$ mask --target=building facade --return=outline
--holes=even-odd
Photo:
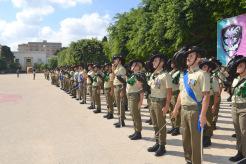
[[[42,64],[47,64],[48,60],[48,58],[52,56],[63,47],[61,43],[53,43],[45,41],[42,42],[29,42],[26,44],[22,44],[18,45],[18,50],[19,51],[15,52],[14,51],[15,61],[20,63],[21,67],[22,70],[25,71],[27,70],[27,67],[33,67],[35,63],[39,64],[44,63]]]

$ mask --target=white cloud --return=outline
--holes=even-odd
[[[16,14],[16,19],[26,24],[34,24],[38,23],[42,21],[43,17],[44,16],[48,15],[54,12],[54,8],[51,6],[43,6],[45,7],[33,8],[28,8]]]
[[[68,46],[71,41],[75,41],[84,38],[96,38],[100,39],[107,34],[106,30],[111,20],[110,16],[106,14],[107,15],[101,15],[97,13],[93,13],[89,14],[85,14],[78,18],[66,18],[60,22],[58,30],[54,29],[49,26],[40,26],[40,22],[36,24],[32,21],[35,17],[32,20],[27,13],[27,15],[23,14],[19,14],[16,21],[9,22],[3,21],[5,20],[0,20],[0,44],[5,44],[9,46],[14,50],[18,49],[17,48],[18,44],[25,43],[29,41],[40,41],[44,40],[56,42],[62,42],[64,46]],[[37,18],[41,17],[38,14]]]

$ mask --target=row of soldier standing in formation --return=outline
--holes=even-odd
[[[246,158],[246,57],[240,56],[235,56],[229,63],[227,68],[223,68],[220,62],[214,58],[208,59],[204,58],[204,50],[196,46],[182,47],[169,61],[163,54],[153,54],[146,64],[140,60],[133,60],[124,67],[124,59],[120,56],[113,56],[112,63],[108,63],[103,66],[96,64],[87,64],[88,71],[82,65],[69,68],[61,68],[54,70],[44,72],[47,80],[50,74],[52,84],[59,86],[68,93],[78,100],[81,100],[81,104],[86,104],[86,96],[89,92],[90,100],[90,104],[89,109],[94,109],[94,113],[101,113],[101,104],[100,95],[101,89],[106,94],[107,114],[103,117],[111,120],[114,116],[114,102],[117,109],[117,113],[119,120],[114,124],[116,128],[125,127],[125,111],[130,109],[134,127],[134,133],[128,136],[132,140],[136,140],[141,139],[142,124],[140,110],[145,95],[147,99],[150,115],[149,123],[153,125],[156,142],[153,146],[146,149],[150,152],[155,152],[155,156],[163,156],[166,152],[166,134],[169,133],[176,135],[182,134],[184,153],[185,159],[187,163],[200,164],[202,161],[201,145],[207,147],[211,145],[211,138],[216,127],[216,123],[218,118],[221,91],[223,87],[230,92],[232,104],[232,117],[237,139],[237,147],[238,153],[229,159],[232,163]],[[168,132],[166,128],[166,114],[169,113],[172,127]]]

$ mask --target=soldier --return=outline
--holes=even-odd
[[[232,94],[232,114],[233,122],[236,134],[237,142],[237,149],[238,151],[236,155],[228,159],[233,162],[237,162],[240,161],[239,163],[241,164],[246,163],[246,113],[246,57],[240,56],[238,56],[234,58],[233,63],[233,70],[234,74],[240,75],[233,80],[232,89],[233,87]],[[241,159],[245,158],[244,160]]]
[[[149,110],[149,114],[150,112],[151,103],[150,96],[151,92],[149,84],[150,82],[150,78],[153,71],[152,70],[152,65],[148,60],[145,65],[146,70],[146,74],[145,72],[146,76],[148,85],[148,89],[145,91],[147,102],[147,106],[143,107],[146,108],[150,109]],[[144,122],[147,123],[150,125],[152,125],[152,122],[151,115],[149,119]]]
[[[108,110],[106,115],[102,117],[109,119],[113,119],[114,110],[113,107],[113,99],[114,101],[113,93],[114,95],[113,90],[114,90],[113,85],[113,80],[112,67],[111,63],[106,63],[104,66],[105,71],[104,74],[104,90],[106,97],[107,110]]]
[[[170,118],[171,118],[171,114],[177,101],[178,96],[179,92],[179,86],[180,72],[177,68],[174,59],[174,57],[171,61],[171,66],[172,70],[169,72],[172,78],[172,85],[173,83],[172,94],[173,92],[170,107],[170,112],[169,110]],[[179,113],[176,119],[171,119],[171,121],[172,127],[167,133],[171,134],[173,136],[179,135],[180,133],[180,129],[181,117]]]
[[[126,70],[123,66],[123,64],[124,62],[122,57],[120,56],[114,56],[112,62],[113,60],[113,71],[112,69],[114,79],[113,83],[114,87],[114,94],[117,108],[118,112],[119,120],[118,122],[114,124],[116,128],[124,127],[125,125],[124,118],[125,120],[125,111],[124,106],[126,102],[124,97],[126,96],[125,90],[126,81],[125,83],[126,75]]]
[[[100,69],[100,65],[98,64],[96,64],[92,67],[94,67],[94,72],[95,74],[93,78],[92,87],[92,95],[95,102],[96,108],[97,109],[92,112],[96,113],[101,113],[101,104],[100,93],[101,89],[102,77],[99,71]]]
[[[158,55],[153,55],[150,60],[150,61],[153,65],[153,67],[155,70],[151,76],[150,81],[151,93],[150,97],[151,103],[150,113],[151,111],[151,117],[155,133],[156,143],[154,146],[148,148],[148,152],[155,152],[155,156],[161,156],[165,154],[166,152],[165,146],[166,144],[166,114],[169,109],[169,107],[172,95],[172,87],[171,76],[163,69],[166,67],[167,59],[164,55],[156,54]]]
[[[95,109],[95,104],[92,94],[92,85],[94,74],[95,74],[93,68],[93,64],[88,64],[88,68],[87,79],[87,90],[89,94],[91,103],[91,106],[88,107],[88,109]]]
[[[181,49],[175,60],[182,62],[186,60],[186,64],[188,69],[184,71],[180,78],[180,92],[174,110],[172,114],[173,118],[176,118],[179,112],[181,106],[181,120],[182,134],[183,144],[185,159],[188,163],[198,164],[202,163],[201,159],[202,155],[201,144],[202,129],[207,122],[206,115],[209,103],[210,93],[210,82],[209,75],[200,69],[199,68],[198,64],[203,54],[203,50],[196,46],[192,46],[186,51],[186,47]],[[186,66],[181,66],[184,68]]]
[[[199,65],[200,69],[204,70],[203,71],[208,73],[210,77],[210,101],[206,116],[208,125],[204,127],[203,143],[203,147],[209,147],[211,144],[211,138],[213,134],[213,127],[211,126],[213,122],[213,113],[215,113],[215,111],[218,111],[219,105],[219,99],[220,93],[219,95],[220,90],[219,86],[219,82],[217,78],[218,77],[213,76],[212,72],[215,68],[216,70],[216,64],[210,60],[203,58],[205,59],[202,59],[200,64]]]
[[[82,80],[83,79],[81,82],[81,92],[82,102],[79,103],[81,104],[86,104],[86,100],[87,88],[86,84],[87,78],[87,72],[85,68],[84,69],[82,65],[81,68],[80,74]]]
[[[128,98],[128,106],[129,106],[133,121],[134,127],[134,131],[135,131],[132,135],[128,135],[131,140],[137,140],[142,138],[141,132],[142,130],[142,125],[140,109],[143,101],[144,96],[143,83],[145,79],[144,73],[141,73],[144,64],[142,61],[138,60],[132,60],[129,65],[132,72],[133,72],[131,76],[127,79],[127,85],[126,90]]]

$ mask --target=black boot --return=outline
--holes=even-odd
[[[232,137],[235,138],[236,138],[236,134],[233,134]]]
[[[107,118],[109,114],[108,112],[107,114],[103,116],[103,118]]]
[[[168,129],[167,133],[170,134],[176,129],[173,128],[169,130]]]
[[[172,133],[171,135],[174,136],[176,136],[180,134],[180,132],[179,128],[175,128]]]
[[[141,132],[136,132],[135,135],[130,138],[132,140],[137,140],[142,139],[142,137]]]
[[[81,102],[79,103],[81,104],[86,104],[84,100]]]
[[[243,153],[238,152],[235,156],[229,158],[230,161],[235,162],[242,160],[244,158],[242,154]]]
[[[208,136],[204,136],[203,141],[203,147],[207,147],[211,146],[212,142],[211,144],[211,138]]]
[[[128,138],[132,138],[137,132],[135,131],[134,133],[128,136]]]
[[[246,157],[245,157],[236,164],[246,164]]]
[[[154,146],[153,144],[153,146],[148,148],[147,151],[150,152],[156,152],[158,150],[159,146],[158,142],[157,140]]]
[[[125,123],[124,120],[121,120],[121,124],[120,125],[120,121],[114,126],[117,128],[125,127]]]
[[[101,109],[99,108],[98,108],[92,112],[96,113],[94,114],[101,113]]]
[[[108,117],[106,118],[109,119],[113,119],[114,118],[112,113],[109,113]]]
[[[145,123],[150,123],[151,122],[151,118],[147,120],[146,119]]]
[[[165,154],[166,152],[165,146],[163,145],[159,145],[159,147],[157,151],[155,152],[155,156],[161,156]]]

